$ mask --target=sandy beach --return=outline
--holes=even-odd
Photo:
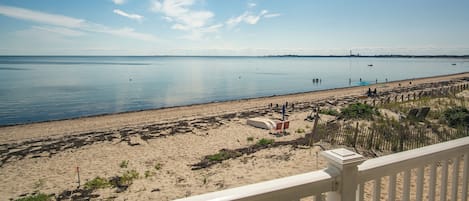
[[[12,126],[0,127],[0,151],[1,155],[0,172],[0,200],[14,199],[35,192],[57,195],[78,188],[76,167],[79,167],[81,184],[98,176],[106,178],[121,175],[130,170],[136,170],[140,175],[124,192],[118,192],[110,187],[92,192],[95,200],[170,200],[302,173],[324,168],[327,163],[315,153],[322,150],[318,147],[305,149],[282,146],[264,149],[255,153],[228,160],[200,170],[192,170],[192,164],[198,163],[204,156],[216,153],[221,149],[234,149],[246,147],[263,138],[275,139],[275,141],[288,141],[303,137],[305,133],[295,133],[297,129],[308,129],[313,123],[303,120],[311,111],[311,105],[339,106],[359,101],[369,88],[375,88],[382,94],[424,90],[436,83],[443,83],[469,77],[469,72],[451,75],[399,81],[372,85],[251,99],[186,106],[66,120]],[[269,105],[281,105],[286,102],[296,105],[288,111],[290,123],[290,135],[276,137],[270,134],[268,130],[260,129],[246,125],[246,120],[251,117],[280,118],[280,114]],[[324,115],[323,122],[329,117]],[[125,167],[121,164],[127,160]]]

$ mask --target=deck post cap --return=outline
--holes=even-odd
[[[322,152],[321,151],[321,156],[323,156],[328,162],[341,169],[345,167],[346,166],[355,166],[364,161],[365,159],[366,158],[359,154],[344,148],[338,148],[340,149],[335,149]]]

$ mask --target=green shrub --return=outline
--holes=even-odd
[[[42,193],[40,193],[38,194],[29,196],[22,198],[16,199],[16,201],[50,201],[52,196]]]
[[[337,110],[333,109],[328,109],[324,110],[320,110],[320,111],[319,113],[328,115],[337,116],[339,115],[339,112]]]
[[[129,161],[127,160],[125,160],[121,162],[119,166],[121,167],[119,168],[127,168],[128,166]]]
[[[219,152],[219,153],[212,155],[211,155],[207,157],[209,159],[207,160],[214,161],[222,161],[229,158],[229,154],[228,154],[225,152]]]
[[[457,106],[459,107],[455,107],[447,109],[443,114],[444,119],[447,121],[449,126],[454,128],[459,127],[469,127],[469,111],[464,107]]]
[[[250,142],[252,142],[254,139],[254,137],[247,137],[247,141]]]
[[[371,120],[373,119],[373,115],[379,115],[379,112],[373,107],[369,105],[360,103],[355,103],[347,106],[346,108],[342,109],[340,116],[345,119],[362,119]]]
[[[274,143],[275,140],[273,139],[267,139],[264,138],[260,139],[257,143],[257,145],[264,146],[264,145],[268,145]]]
[[[125,172],[122,176],[120,180],[120,183],[124,185],[128,185],[132,184],[132,183],[134,179],[138,179],[139,177],[139,173],[135,170],[132,170]]]
[[[154,173],[148,170],[147,169],[144,173],[145,178],[146,178],[150,177],[154,175]]]
[[[160,170],[162,168],[162,164],[161,163],[157,163],[157,165],[156,163],[154,167],[155,169],[156,170]]]
[[[305,133],[305,130],[301,128],[299,128],[294,132],[299,133]]]
[[[220,150],[219,153],[212,155],[207,156],[206,159],[208,159],[210,161],[222,161],[230,158],[234,158],[238,156],[242,155],[242,154],[236,151],[224,150]]]
[[[102,178],[98,176],[98,177],[95,178],[85,183],[84,186],[85,189],[89,189],[93,190],[96,189],[105,188],[110,186],[110,184],[108,180],[104,178]]]
[[[44,186],[45,180],[43,179],[39,179],[38,181],[34,183],[34,188],[37,189],[42,188]]]

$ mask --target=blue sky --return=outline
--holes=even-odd
[[[27,55],[261,55],[284,54],[346,54],[351,50],[356,53],[367,54],[469,54],[469,0],[394,0],[390,1],[368,0],[221,0],[32,0],[0,0],[0,54]]]

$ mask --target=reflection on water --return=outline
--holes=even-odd
[[[281,58],[247,57],[0,57],[0,125],[23,123],[138,110],[236,99],[275,95],[358,85],[362,83],[372,83],[453,73],[469,71],[467,60],[453,59],[368,58]]]

